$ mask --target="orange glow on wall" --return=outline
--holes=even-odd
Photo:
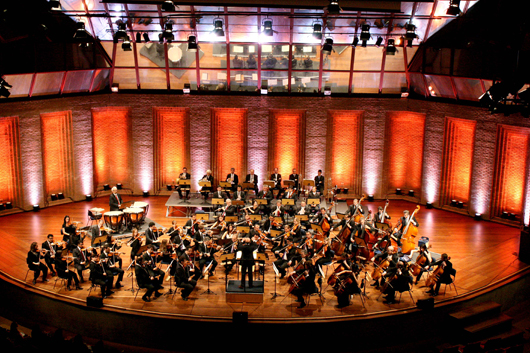
[[[497,217],[501,216],[503,212],[515,213],[518,217],[522,216],[525,187],[525,181],[527,170],[528,147],[530,135],[530,129],[519,127],[503,125],[498,125],[494,181],[492,200],[492,216]]]
[[[10,201],[14,206],[18,206],[21,201],[21,197],[20,193],[22,189],[22,179],[20,176],[20,167],[19,162],[20,158],[19,151],[18,117],[5,117],[0,119],[0,172],[0,200],[5,203],[5,202]]]
[[[348,188],[355,193],[360,193],[361,187],[362,144],[363,112],[350,110],[328,110],[327,150],[328,148],[327,159],[328,165],[326,169],[331,176],[331,181],[332,185],[336,185],[340,188]]]
[[[114,185],[121,182],[125,187],[132,187],[133,162],[131,145],[132,141],[132,129],[130,115],[130,108],[123,107],[92,108],[92,133],[94,164],[94,181],[96,189],[104,184]]]
[[[190,141],[189,108],[167,107],[155,107],[153,110],[154,117],[155,153],[155,187],[162,188],[167,184],[172,184],[178,177],[181,172],[183,167],[187,167],[190,173]]]
[[[423,146],[425,123],[425,115],[411,112],[388,112],[386,119],[385,142],[385,161],[384,166],[387,185],[387,192],[394,193],[396,188],[401,188],[404,192],[413,189],[417,198],[421,190],[421,183],[423,159]]]
[[[41,114],[42,150],[44,172],[45,194],[47,198],[50,194],[62,192],[67,197],[73,195],[74,166],[72,128],[72,120],[71,111],[64,111],[60,112]]]
[[[235,172],[239,177],[239,182],[242,183],[246,174],[247,168],[247,109],[225,108],[211,108],[212,124],[212,131],[211,135],[212,139],[211,155],[212,165],[212,170],[214,174],[214,180],[217,185],[219,181],[226,181],[226,177],[230,172],[230,168],[235,168]]]
[[[288,180],[293,168],[296,168],[298,173],[303,176],[305,163],[304,159],[305,145],[305,110],[275,109],[271,109],[269,116],[269,160],[268,164],[269,168],[266,178],[261,180],[268,180],[275,167],[278,168],[283,179]]]

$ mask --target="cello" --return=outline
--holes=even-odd
[[[361,218],[363,216],[360,212],[359,214],[359,210],[361,206],[361,202],[365,199],[366,195],[364,193],[362,197],[359,201],[355,212],[353,215],[355,224],[356,223],[359,223]]]
[[[428,287],[433,287],[439,280],[442,274],[444,273],[445,261],[442,261],[437,267],[434,271],[428,273],[428,277],[427,277],[425,285]],[[447,257],[446,261],[450,261],[450,257]]]
[[[416,246],[415,239],[418,234],[418,228],[412,224],[412,220],[417,212],[419,211],[420,207],[419,204],[410,216],[409,216],[407,225],[403,231],[401,239],[402,247],[402,254],[409,254]]]

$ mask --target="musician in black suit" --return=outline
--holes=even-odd
[[[214,254],[220,250],[221,250],[221,246],[216,246],[210,239],[201,244],[198,244],[197,248],[200,254],[199,267],[202,274],[205,267],[211,263],[212,264],[209,270],[209,276],[212,276],[214,271],[218,264],[218,263],[215,259]]]
[[[258,175],[254,174],[254,170],[252,169],[251,169],[249,174],[246,175],[245,182],[248,183],[253,183],[254,185],[254,189],[256,196],[258,193]]]
[[[188,299],[188,297],[195,287],[197,282],[195,279],[192,279],[193,275],[189,271],[190,262],[188,258],[184,255],[179,258],[179,260],[175,274],[175,280],[177,287],[182,288],[181,296],[186,302]]]
[[[118,194],[117,189],[118,188],[114,187],[113,186],[111,195],[109,197],[109,201],[110,211],[119,211],[121,205],[123,201],[121,195]]]
[[[445,253],[443,253],[440,260],[433,262],[429,265],[425,266],[424,269],[428,269],[429,267],[440,266],[442,267],[443,272],[440,276],[436,282],[436,284],[432,283],[430,291],[425,292],[433,297],[438,295],[441,284],[451,284],[453,281],[451,277],[455,272],[454,272],[452,264],[450,261],[450,257]]]
[[[156,265],[157,260],[154,254],[155,249],[153,244],[147,245],[147,250],[143,253],[142,257],[146,268],[149,274],[149,276],[156,280],[156,282],[159,286],[160,289],[163,289],[162,285],[164,274]]]
[[[235,191],[232,199],[234,200],[241,201],[245,201],[246,199],[246,192],[242,190],[242,188],[239,184],[237,187],[237,190]]]
[[[352,205],[349,207],[348,212],[349,215],[352,216],[359,214],[366,216],[367,210],[360,204],[358,199],[354,199]]]
[[[71,290],[72,279],[75,283],[75,289],[78,290],[82,289],[79,284],[79,280],[77,275],[73,272],[68,269],[68,265],[66,259],[62,257],[63,250],[59,249],[56,254],[55,264],[55,268],[59,277],[67,280],[67,290]]]
[[[241,251],[241,285],[238,287],[242,289],[245,288],[245,277],[248,272],[248,283],[249,283],[248,287],[251,288],[253,287],[253,280],[252,267],[255,262],[254,258],[253,253],[258,247],[257,243],[252,242],[250,238],[243,238],[240,243],[238,247],[238,251]]]
[[[181,199],[183,198],[182,193],[183,190],[184,192],[185,190],[186,194],[185,198],[187,199],[189,198],[190,188],[189,186],[177,186],[177,190],[179,194],[179,198]],[[185,167],[184,166],[183,171],[179,176],[178,179],[184,180],[188,180],[191,179],[191,175],[187,172],[187,168]]]
[[[110,255],[110,247],[107,245],[105,245],[101,253],[100,258],[109,277],[109,281],[112,277],[111,283],[111,287],[113,280],[114,276],[118,276],[115,286],[115,288],[122,288],[121,282],[123,279],[124,274],[124,270],[119,267],[116,255]]]
[[[150,222],[145,232],[146,241],[145,244],[148,245],[153,245],[154,249],[158,249],[160,245],[159,232],[157,231],[155,232],[154,230],[156,227],[154,222]]]
[[[38,248],[38,242],[33,242],[30,247],[30,251],[28,252],[26,261],[29,268],[31,270],[34,272],[34,277],[33,282],[34,286],[41,272],[43,273],[42,280],[43,278],[43,282],[48,282],[47,278],[48,270],[47,266],[40,262],[42,255]]]
[[[234,216],[236,212],[236,208],[233,204],[232,206],[232,201],[229,199],[227,199],[226,202],[226,206],[223,207],[222,212],[222,217],[229,216]]]
[[[269,206],[270,208],[270,203],[273,198],[273,195],[269,188],[269,186],[265,185],[263,190],[259,192],[257,197],[261,199],[266,199],[268,204],[264,205],[260,205],[260,207],[264,214],[268,214],[270,213]]]
[[[405,263],[398,261],[396,268],[392,275],[388,277],[389,284],[388,285],[384,292],[386,294],[384,304],[395,304],[395,295],[396,291],[404,291],[409,290],[411,285],[413,281],[413,278],[409,271],[409,270]]]
[[[270,211],[270,215],[276,217],[281,217],[282,219],[282,223],[285,223],[284,214],[285,214],[287,210],[282,206],[282,202],[279,200],[278,199],[275,206],[273,206],[271,205]]]
[[[410,213],[408,210],[404,210],[403,213],[403,218],[402,216],[398,222],[399,223],[401,223],[401,226],[394,228],[393,234],[397,239],[397,244],[401,246],[401,238],[405,229],[406,229],[410,221],[411,224],[417,227],[419,226],[419,224],[416,219],[415,216],[410,217]]]
[[[275,167],[274,172],[271,176],[271,180],[274,181],[275,184],[273,188],[274,189],[278,190],[278,198],[279,198],[283,190],[281,185],[282,179],[281,173],[280,175],[278,172],[278,168],[276,168]]]
[[[234,192],[237,190],[237,186],[239,185],[239,178],[237,174],[235,174],[235,168],[231,168],[231,173],[228,174],[226,178],[226,181],[231,183],[231,185],[230,190]]]
[[[142,241],[140,236],[139,235],[138,230],[135,226],[133,229],[132,227],[132,234],[130,242],[131,251],[130,256],[132,261],[135,259],[142,244]]]
[[[295,285],[291,293],[297,297],[297,301],[301,303],[297,308],[302,308],[306,306],[304,298],[304,294],[311,294],[319,292],[315,283],[315,279],[317,271],[314,261],[316,259],[309,259],[308,252],[302,251],[302,259],[293,274],[296,278],[304,277],[305,279],[297,285]]]
[[[46,241],[42,243],[41,248],[47,251],[46,252],[44,256],[45,263],[53,275],[51,276],[55,276],[57,274],[54,268],[54,265],[56,256],[55,256],[58,250],[58,246],[54,243],[53,234],[48,234],[47,239]]]
[[[147,289],[146,293],[142,296],[142,300],[146,302],[150,302],[151,300],[150,298],[154,291],[155,293],[155,297],[159,297],[163,294],[159,292],[160,287],[159,283],[155,279],[155,278],[150,276],[147,268],[146,268],[144,260],[140,256],[137,260],[135,268],[135,273],[138,285],[141,288],[145,288]]]
[[[93,284],[101,286],[101,291],[103,299],[104,298],[114,293],[111,289],[112,283],[112,279],[109,279],[107,274],[104,269],[99,257],[96,253],[92,258],[90,262],[90,279]]]
[[[290,187],[289,187],[283,195],[283,198],[286,199],[293,199],[295,203],[295,205],[285,205],[284,208],[285,208],[287,213],[291,216],[294,216],[295,210],[296,205],[297,195],[294,190]]]
[[[213,190],[214,178],[210,169],[209,168],[206,172],[206,174],[202,177],[200,181],[206,181],[210,182],[210,186],[208,187],[202,187],[201,189],[201,193],[206,201],[208,199],[209,193],[210,192]]]
[[[324,190],[324,184],[325,180],[323,175],[322,174],[322,170],[318,170],[318,175],[314,178],[316,189],[321,193],[319,194],[323,194]]]
[[[80,282],[84,283],[84,280],[82,272],[88,268],[89,262],[89,257],[85,249],[80,246],[84,244],[80,244],[73,249],[72,254],[74,261],[74,265],[77,271],[78,276],[80,280]]]
[[[299,174],[297,174],[296,169],[293,169],[292,172],[289,177],[289,180],[293,180],[294,182],[293,188],[295,192],[296,192],[298,196],[300,195],[300,191]]]

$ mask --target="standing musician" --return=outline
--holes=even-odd
[[[204,197],[205,201],[208,199],[209,193],[210,192],[213,190],[214,178],[210,169],[209,168],[206,172],[206,174],[202,177],[200,181],[206,181],[210,182],[211,187],[202,187],[201,189],[201,193]]]
[[[122,199],[121,195],[119,195],[117,191],[117,187],[112,187],[111,191],[112,191],[111,195],[109,197],[109,203],[110,211],[119,211],[122,203]]]
[[[152,244],[147,245],[147,250],[143,253],[142,257],[150,277],[154,279],[158,285],[160,289],[163,289],[162,284],[164,276],[164,272],[160,270],[160,269],[156,267],[157,259],[157,253],[155,253],[155,248]]]
[[[379,206],[378,208],[378,212],[374,215],[372,219],[373,227],[375,227],[375,224],[378,223],[385,223],[386,220],[390,220],[391,218],[384,210],[382,206]],[[384,212],[384,216],[383,213]]]
[[[384,293],[386,294],[384,304],[395,304],[395,295],[396,291],[404,291],[409,290],[410,286],[412,282],[412,276],[411,276],[408,268],[405,262],[399,261],[395,270],[391,274],[387,276],[388,280],[388,285]]]
[[[324,189],[324,183],[325,179],[323,175],[322,174],[322,170],[318,170],[318,175],[314,178],[316,190],[317,189],[322,196]]]
[[[354,216],[359,214],[364,216],[366,212],[366,211],[359,202],[359,200],[358,199],[354,199],[352,204],[349,208],[348,213],[350,216]]]
[[[111,289],[112,283],[112,279],[109,280],[108,274],[104,269],[99,256],[97,253],[92,256],[90,263],[90,279],[94,285],[99,285],[101,288],[101,293],[103,298],[111,295],[114,293]]]
[[[302,258],[296,267],[294,272],[290,276],[293,282],[290,293],[296,296],[297,300],[300,304],[297,308],[304,308],[306,305],[304,298],[304,294],[312,294],[318,292],[317,288],[315,284],[316,270],[314,262],[314,259],[308,259],[308,253],[303,250],[301,256]]]
[[[89,231],[91,239],[91,245],[94,246],[96,239],[102,236],[102,228],[106,228],[104,226],[104,220],[100,219],[98,223],[90,226]],[[84,236],[83,238],[79,240],[82,242],[84,240]],[[73,241],[74,245],[76,245],[75,243],[77,242]],[[101,245],[100,243],[97,244]]]
[[[142,244],[142,240],[137,228],[133,226],[132,231],[132,235],[131,239],[128,244],[131,248],[130,259],[131,257],[131,262],[135,259]]]
[[[234,192],[237,190],[237,186],[239,185],[239,179],[237,174],[235,174],[235,168],[231,168],[231,172],[227,175],[226,180],[226,181],[231,183],[231,187],[230,190]]]
[[[337,308],[342,308],[350,305],[350,301],[349,299],[350,295],[360,293],[360,289],[357,282],[355,275],[358,271],[358,265],[351,260],[351,256],[347,253],[343,253],[340,260],[338,261],[339,265],[336,269],[342,269],[341,271],[333,273],[335,277],[336,275],[337,280],[334,286],[334,291],[337,298],[338,303]]]
[[[245,182],[248,183],[253,183],[254,185],[254,189],[256,196],[258,193],[258,175],[255,175],[254,173],[254,169],[251,169],[249,173],[249,174],[246,175]]]
[[[253,252],[258,248],[258,244],[251,242],[251,238],[243,238],[240,243],[237,249],[239,251],[241,251],[241,283],[239,287],[241,289],[245,288],[245,277],[248,272],[248,287],[253,289],[253,279],[252,266],[254,265],[255,261],[253,256]]]
[[[400,218],[396,226],[393,231],[393,233],[397,239],[397,244],[401,246],[401,241],[400,241],[403,234],[403,232],[409,223],[410,221],[412,225],[418,227],[419,225],[414,215],[411,219],[411,217],[410,213],[408,210],[404,210],[403,213],[403,217]]]
[[[288,199],[294,199],[296,204],[297,195],[291,187],[288,187],[286,191],[283,196],[283,198]],[[290,216],[294,216],[295,210],[295,205],[286,205],[285,207],[286,211]]]
[[[271,180],[274,181],[274,189],[278,190],[278,192],[277,197],[279,198],[283,190],[281,185],[282,179],[281,174],[278,173],[278,168],[276,168],[275,167],[274,172],[271,176]]]
[[[153,245],[154,249],[158,249],[160,245],[160,234],[154,222],[150,222],[145,232],[146,241],[145,244],[148,245]]]
[[[297,174],[296,169],[293,168],[292,173],[289,177],[289,180],[293,180],[294,181],[294,185],[293,187],[298,196],[300,195],[300,189],[299,178],[299,174]]]
[[[434,262],[430,264],[431,267],[440,266],[443,272],[436,281],[431,284],[431,289],[425,293],[433,296],[437,296],[439,292],[440,287],[442,283],[447,284],[453,283],[452,282],[451,274],[453,274],[453,268],[452,263],[448,260],[451,260],[447,253],[443,253],[440,260]],[[428,265],[423,268],[426,270],[430,267]]]
[[[182,288],[181,296],[184,301],[187,301],[189,295],[195,287],[197,282],[193,274],[190,274],[190,262],[188,258],[184,256],[180,256],[178,264],[177,262],[177,267],[175,275],[175,282],[178,288]]]
[[[177,190],[179,194],[179,198],[181,199],[183,198],[182,194],[182,190],[186,192],[185,199],[189,199],[190,187],[186,185],[187,186],[179,186],[181,185],[177,186]],[[179,175],[178,180],[182,179],[183,180],[187,180],[191,179],[191,175],[187,172],[187,168],[185,167],[184,167],[181,174]]]
[[[115,288],[119,288],[123,287],[121,283],[123,279],[124,274],[124,270],[120,268],[116,259],[116,254],[111,254],[109,245],[105,245],[102,250],[100,255],[100,259],[104,266],[104,268],[107,273],[108,278],[111,282],[111,286],[112,288],[112,283],[115,275],[119,276],[115,284]]]
[[[43,273],[42,279],[44,283],[49,281],[47,279],[48,269],[40,260],[42,258],[43,252],[38,250],[38,242],[33,242],[30,246],[30,251],[28,252],[26,261],[29,268],[31,270],[34,272],[34,277],[33,282],[34,286],[41,272]]]
[[[163,294],[158,291],[161,287],[158,281],[156,281],[154,277],[150,276],[148,269],[146,268],[145,261],[140,256],[136,261],[135,269],[135,273],[138,285],[141,288],[145,288],[147,289],[146,293],[142,296],[142,300],[146,302],[150,302],[151,300],[150,298],[154,291],[155,293],[155,297],[159,297]]]
[[[208,276],[213,276],[213,273],[218,264],[218,263],[215,259],[214,254],[222,249],[221,247],[213,243],[212,240],[208,240],[203,243],[198,245],[198,250],[200,254],[199,267],[202,274],[205,267],[211,263],[212,264],[209,270]]]
[[[54,243],[53,234],[48,234],[47,239],[46,241],[42,243],[41,248],[46,251],[44,257],[45,262],[47,266],[51,272],[52,276],[58,275],[57,274],[53,266],[55,262],[56,258],[56,254],[59,249],[58,248],[57,244]]]
[[[74,265],[77,271],[77,273],[81,283],[85,282],[84,281],[83,274],[82,275],[83,270],[86,270],[89,266],[90,256],[85,248],[83,243],[79,243],[73,250],[72,253],[74,261]]]
[[[68,265],[66,259],[63,255],[63,251],[66,250],[59,249],[56,254],[55,264],[55,268],[59,277],[67,280],[67,290],[71,290],[72,279],[74,281],[76,290],[81,290],[82,288],[79,284],[79,279],[77,275],[73,272],[68,270]]]
[[[66,215],[63,220],[63,223],[61,229],[61,234],[63,237],[63,241],[65,241],[70,244],[72,236],[76,234],[76,228],[77,224],[72,222],[70,216]]]

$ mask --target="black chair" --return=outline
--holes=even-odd
[[[457,289],[455,284],[456,276],[456,269],[453,268],[450,274],[451,277],[452,275],[451,281],[446,283],[444,282],[440,282],[443,284],[445,284],[444,291],[444,296],[445,294],[445,293],[447,285],[451,286],[452,284],[455,290],[457,296],[458,294]]]

